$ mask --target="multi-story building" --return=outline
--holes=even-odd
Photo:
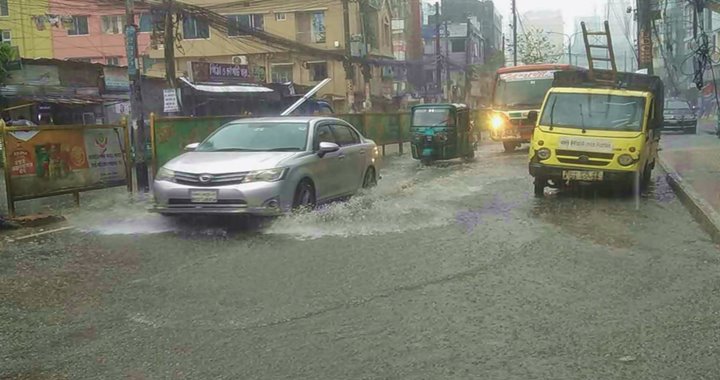
[[[478,21],[480,25],[480,31],[485,42],[484,53],[485,57],[491,57],[497,52],[501,51],[503,47],[502,22],[502,17],[492,0],[486,0],[482,1],[474,0],[446,0],[442,2],[442,8],[441,12],[443,20],[458,23],[466,22],[469,17],[475,17]],[[430,23],[434,22],[431,18]]]
[[[379,64],[370,65],[371,76],[367,78],[359,67],[355,71],[352,88],[348,88],[343,62],[337,57],[345,53],[346,44],[351,44],[353,55],[385,61],[393,61],[392,44],[392,17],[388,1],[370,1],[360,9],[358,2],[351,2],[349,6],[350,42],[344,34],[343,9],[342,0],[321,0],[313,2],[311,7],[305,1],[292,1],[244,2],[231,2],[216,10],[227,18],[226,31],[218,25],[211,25],[205,20],[186,15],[178,26],[183,40],[176,42],[175,63],[179,73],[188,68],[190,63],[200,61],[246,65],[250,74],[248,79],[261,83],[279,83],[292,82],[304,85],[314,85],[328,77],[334,80],[318,93],[333,100],[339,110],[346,105],[346,93],[353,92],[357,101],[362,101],[367,87],[364,78],[368,79],[370,96],[388,97],[392,94],[393,72],[390,67]],[[164,71],[164,49],[150,50],[149,56],[156,61],[153,70]],[[270,43],[247,33],[253,29],[264,32],[281,39],[283,43]],[[217,2],[210,0],[187,0],[190,4],[209,7]],[[329,54],[317,54],[307,49],[309,47]]]
[[[127,65],[127,58],[124,33],[126,21],[124,4],[120,1],[116,4],[83,0],[49,0],[50,6],[50,13],[61,19],[59,26],[48,26],[52,33],[53,49],[54,58],[114,65]],[[139,26],[138,41],[138,47],[141,55],[147,54],[153,29],[149,9],[137,8],[136,22]],[[47,23],[52,24],[52,20],[45,19]]]
[[[561,10],[533,10],[525,12],[521,17],[520,32],[529,33],[533,31],[541,31],[547,34],[548,41],[556,47],[559,53],[565,50],[562,49],[565,43],[564,30],[564,23]]]
[[[49,8],[48,0],[0,0],[0,41],[17,47],[20,56],[27,58],[51,58],[53,54],[52,41],[50,37],[50,27],[44,21]]]
[[[451,101],[465,101],[470,79],[466,77],[471,66],[483,64],[485,60],[484,51],[484,41],[478,21],[473,16],[465,22],[460,23],[444,22],[440,30],[440,52],[437,51],[436,26],[428,25],[423,27],[425,62],[433,62],[425,64],[425,80],[427,84],[425,93],[437,96],[443,93],[445,98]],[[443,77],[437,78],[437,61],[441,64]],[[441,82],[441,88],[436,87]],[[442,57],[438,59],[438,55]]]
[[[421,35],[422,21],[421,22],[420,0],[390,0],[390,4],[392,8],[392,50],[396,61],[405,63],[404,67],[396,67],[393,87],[395,95],[398,96],[413,92],[414,88],[422,86],[421,76],[422,71],[423,44]]]

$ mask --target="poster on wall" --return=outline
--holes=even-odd
[[[114,129],[91,129],[44,130],[31,133],[10,132],[5,136],[10,172],[10,185],[14,198],[40,196],[49,193],[94,187],[107,187],[124,184],[126,179],[125,163],[122,154],[120,134],[116,133]]]

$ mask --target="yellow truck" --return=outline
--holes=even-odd
[[[555,73],[552,87],[547,93],[540,112],[530,112],[529,119],[535,125],[529,152],[529,171],[534,180],[534,194],[542,197],[547,186],[558,188],[576,183],[611,183],[622,186],[632,185],[637,192],[649,182],[656,161],[661,128],[663,124],[664,86],[659,77],[640,74],[597,70],[593,71],[561,71]]]

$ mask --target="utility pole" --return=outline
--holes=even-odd
[[[638,37],[638,69],[646,69],[648,74],[653,75],[652,49],[652,27],[651,4],[651,0],[637,0]]]
[[[352,57],[351,40],[349,20],[349,0],[342,0],[343,10],[344,37],[345,55],[344,64],[346,84],[346,111],[349,113],[353,112],[354,108],[354,68],[351,59]]]
[[[164,56],[166,71],[166,80],[169,86],[174,89],[177,89],[177,83],[175,55],[175,38],[173,24],[173,0],[164,0],[166,7],[164,27]]]
[[[465,52],[466,56],[465,63],[465,85],[464,83],[465,91],[465,103],[469,106],[471,106],[471,76],[473,72],[471,65],[472,63],[471,50],[471,46],[474,54],[475,49],[473,27],[470,17],[467,17],[467,27],[465,43]]]
[[[449,41],[450,39],[448,27],[448,21],[446,20],[444,21],[445,43],[445,63],[444,67],[446,76],[446,85],[445,83],[446,91],[446,100],[451,102],[451,83],[450,60],[450,52]]]
[[[138,29],[135,23],[134,6],[134,0],[126,0],[126,23],[125,28],[127,57],[128,63],[128,72],[130,84],[130,100],[131,104],[129,130],[131,134],[133,143],[135,176],[138,191],[146,193],[149,191],[149,185],[148,166],[146,160],[146,138],[143,114],[143,108],[141,88],[141,76],[138,63],[138,42],[137,33]]]
[[[513,21],[512,25],[513,29],[513,66],[517,66],[517,17],[516,0],[512,0],[512,11]]]
[[[442,91],[442,54],[440,41],[441,32],[440,9],[439,2],[436,2],[435,5],[436,37],[435,41],[436,63],[436,78],[437,90]]]

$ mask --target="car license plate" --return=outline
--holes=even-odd
[[[217,191],[213,190],[191,190],[190,193],[191,203],[217,203],[218,195]]]
[[[603,171],[582,171],[566,170],[568,171],[563,171],[562,176],[564,180],[590,181],[603,181]]]

